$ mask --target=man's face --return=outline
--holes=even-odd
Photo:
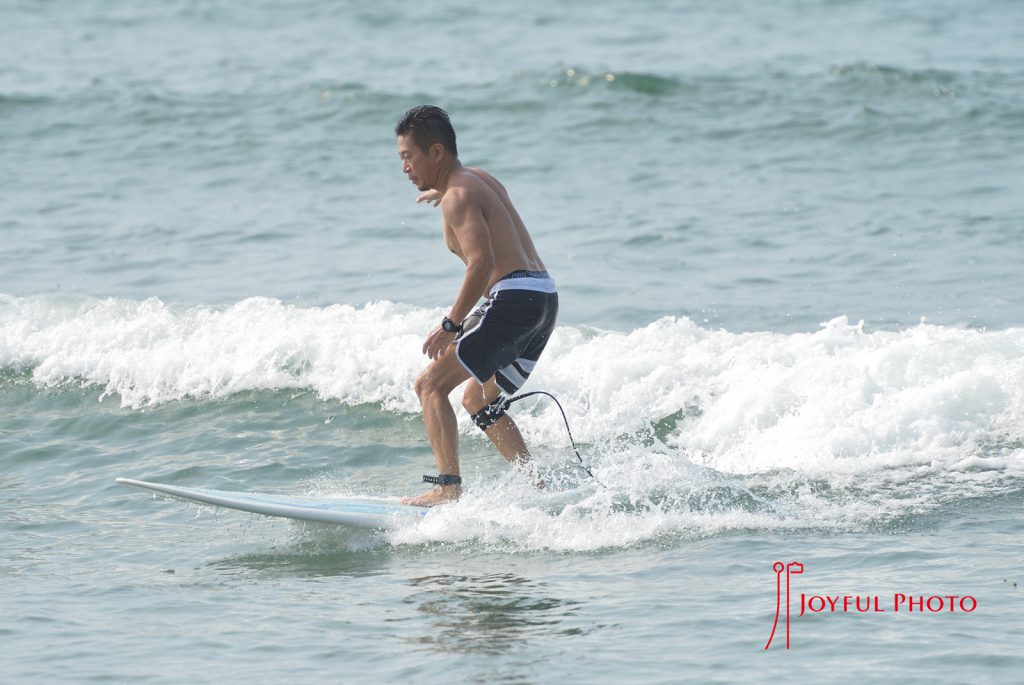
[[[431,189],[436,169],[435,162],[429,153],[421,149],[413,140],[411,134],[404,134],[397,137],[398,152],[402,163],[402,170],[421,192]]]

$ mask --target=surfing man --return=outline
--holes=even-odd
[[[403,171],[422,193],[416,202],[430,202],[442,208],[444,243],[467,266],[461,287],[445,318],[427,336],[421,349],[431,361],[415,383],[415,390],[422,407],[427,434],[440,475],[423,479],[438,486],[426,494],[403,500],[408,505],[431,506],[457,499],[461,493],[457,422],[448,394],[467,380],[461,404],[506,459],[519,466],[528,463],[530,456],[518,427],[505,411],[503,392],[512,396],[529,377],[554,328],[558,305],[555,283],[547,273],[528,232],[502,184],[481,169],[464,167],[458,158],[455,133],[445,110],[425,105],[408,110],[396,126],[397,145]],[[487,297],[482,306],[472,311],[481,297]]]

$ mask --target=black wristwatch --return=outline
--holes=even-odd
[[[446,316],[442,319],[441,327],[445,332],[452,333],[457,333],[461,334],[463,331],[463,326],[460,324],[456,324]]]

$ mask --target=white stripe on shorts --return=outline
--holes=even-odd
[[[526,382],[527,378],[520,374],[513,363],[499,371],[497,371],[517,387],[521,387]]]

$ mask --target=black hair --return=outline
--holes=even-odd
[[[398,122],[395,128],[395,136],[410,134],[414,143],[425,151],[432,145],[439,142],[450,154],[457,157],[456,135],[450,121],[448,114],[441,108],[431,105],[421,105],[409,109]]]

